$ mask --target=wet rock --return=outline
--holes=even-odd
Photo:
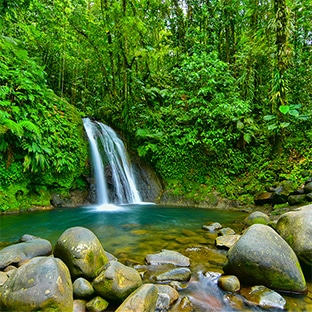
[[[77,299],[75,300],[74,301],[73,308],[73,312],[86,312],[86,301],[81,299]]]
[[[223,228],[218,231],[218,234],[221,235],[235,235],[235,231],[233,229],[226,227],[228,228]]]
[[[89,281],[83,278],[77,278],[73,283],[73,289],[74,297],[77,298],[84,299],[89,298],[94,294],[94,290],[93,287]]]
[[[297,205],[301,205],[304,204],[307,200],[307,195],[305,194],[300,194],[296,195],[289,195],[288,197],[288,201],[289,205],[293,206]]]
[[[159,282],[172,281],[186,281],[190,280],[191,274],[191,270],[187,268],[174,268],[174,269],[155,275],[152,278]]]
[[[254,211],[256,212],[252,212],[249,216],[248,215],[244,221],[245,225],[248,226],[252,225],[253,224],[263,224],[267,225],[270,221],[270,220],[269,216],[264,213],[259,211]]]
[[[235,235],[228,235],[220,236],[216,238],[216,246],[222,248],[229,248],[233,246],[238,240],[241,236],[242,235]]]
[[[236,276],[232,275],[222,275],[218,280],[218,286],[222,289],[226,291],[234,292],[238,292],[240,289],[240,282],[238,278]]]
[[[91,300],[90,301],[86,303],[86,308],[88,312],[101,312],[107,309],[107,308],[109,304],[107,301],[99,296],[97,296]]]
[[[51,257],[37,257],[32,259],[27,263],[15,270],[14,272],[1,288],[0,297],[0,306],[2,311],[65,311],[73,311],[73,290],[69,271],[65,264],[59,259]]]
[[[217,222],[215,222],[209,225],[203,225],[202,228],[210,232],[214,232],[221,229],[222,227],[223,226],[219,223]]]
[[[239,240],[229,249],[227,262],[224,268],[225,274],[230,274],[235,275],[243,282],[247,284],[261,284],[270,288],[283,291],[302,293],[306,292],[306,284],[297,256],[291,248],[273,229],[268,226],[260,224],[254,224],[247,229]]]
[[[186,267],[190,266],[190,259],[187,257],[178,252],[169,250],[163,250],[159,253],[155,254],[150,254],[146,256],[146,262],[151,265],[168,264],[172,264],[176,266],[179,266]]]
[[[177,290],[172,287],[168,285],[155,285],[157,286],[158,294],[158,298],[156,304],[156,310],[159,311],[167,311],[173,303],[177,301],[179,297],[179,294]]]
[[[285,309],[286,301],[281,295],[274,291],[264,286],[253,286],[253,287],[245,289],[242,290],[241,293],[248,301],[263,308],[268,309],[278,309],[283,310]]]
[[[248,311],[245,306],[244,301],[242,297],[232,293],[226,293],[223,298],[223,299],[227,306],[228,306],[232,309],[239,311]]]
[[[281,182],[280,182],[278,186],[274,189],[273,198],[273,203],[275,204],[279,204],[286,203],[290,194],[294,192],[295,188],[294,182],[286,180]]]
[[[83,277],[87,279],[92,279],[97,275],[105,264],[109,261],[105,252],[100,242],[93,232],[83,227],[73,227],[66,230],[59,238],[56,243],[54,250],[54,256],[63,260],[68,267],[73,278]]]
[[[39,256],[46,256],[51,255],[52,247],[51,243],[47,240],[39,238],[29,235],[25,235],[21,238],[21,242],[4,248],[0,252],[0,270],[12,264],[18,264],[18,265],[26,260]]]
[[[261,192],[255,196],[254,201],[255,205],[259,205],[272,204],[273,202],[273,193],[271,192]]]
[[[157,287],[153,284],[144,284],[141,286],[135,291],[117,308],[116,312],[131,312],[135,311],[154,312],[156,307],[156,303],[158,298],[158,291]]]
[[[277,232],[281,235],[292,248],[295,252],[299,259],[306,264],[311,266],[312,264],[312,205],[308,205],[302,207],[295,211],[288,212],[282,215],[278,220],[276,227]]]
[[[306,183],[305,182],[304,189],[304,193],[309,194],[307,193],[312,193],[312,182],[311,181]]]
[[[142,285],[142,280],[140,274],[134,269],[130,267],[124,265],[116,261],[110,261],[106,266],[102,272],[93,280],[92,284],[97,293],[104,298],[113,300],[117,301],[121,301],[125,299],[128,295]]]

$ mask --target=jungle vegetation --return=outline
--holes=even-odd
[[[66,192],[73,188],[86,188],[85,176],[89,169],[87,164],[88,148],[84,138],[81,116],[91,116],[106,123],[122,133],[129,149],[150,164],[165,183],[167,190],[177,194],[203,197],[215,189],[227,198],[237,198],[246,203],[252,202],[252,196],[265,184],[287,179],[300,183],[311,175],[312,139],[311,120],[312,98],[312,4],[310,0],[117,0],[1,0],[0,9],[0,210],[22,206],[49,204],[51,191]]]

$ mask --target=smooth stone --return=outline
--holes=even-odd
[[[187,268],[175,268],[173,269],[157,275],[153,275],[153,278],[155,278],[155,280],[160,282],[169,281],[186,281],[190,280],[191,274],[191,270]]]
[[[226,291],[234,292],[238,292],[240,289],[240,282],[238,278],[236,276],[232,275],[222,275],[218,280],[218,286],[222,289]]]
[[[88,302],[86,304],[86,308],[88,312],[101,312],[106,310],[109,304],[109,302],[99,296],[96,296]]]
[[[237,234],[233,235],[228,235],[220,236],[216,238],[216,246],[218,247],[222,247],[229,248],[233,246],[239,239],[242,236],[240,235]]]
[[[56,311],[72,312],[73,308],[73,291],[71,279],[69,271],[65,264],[59,259],[51,257],[36,257],[31,259],[28,263],[18,268],[14,272],[1,288],[0,295],[0,306],[3,311],[52,311],[52,307]]]
[[[97,276],[105,264],[109,262],[106,254],[99,240],[93,232],[86,228],[82,227],[72,227],[63,232],[57,241],[54,250],[54,256],[63,260],[68,267],[73,278],[83,277],[89,280]]]
[[[225,274],[234,275],[238,277],[241,282],[248,284],[259,284],[275,290],[299,293],[305,293],[307,288],[306,283],[300,264],[296,255],[292,249],[278,233],[268,226],[261,224],[254,224],[247,229],[236,243],[229,249],[227,262],[223,269]]]
[[[77,278],[73,283],[73,289],[74,297],[77,298],[82,299],[89,298],[94,294],[94,290],[93,287],[89,281],[83,278]]]
[[[148,283],[141,286],[127,297],[125,301],[119,306],[115,312],[150,312],[154,312],[156,307],[156,303],[158,298],[158,291],[157,286],[153,284]]]
[[[281,236],[292,248],[300,260],[308,266],[312,266],[312,205],[308,205],[299,208],[295,211],[288,212],[280,216],[276,225],[276,230]]]

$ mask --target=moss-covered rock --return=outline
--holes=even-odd
[[[88,229],[83,227],[73,227],[66,230],[59,238],[56,243],[54,251],[54,256],[63,260],[68,267],[73,278],[83,277],[87,279],[93,279],[101,270],[105,264],[109,262],[109,261],[102,245],[94,233]]]
[[[51,312],[56,311],[72,312],[73,308],[73,290],[69,271],[65,264],[59,259],[51,257],[36,257],[20,267],[12,273],[9,278],[0,289],[0,305],[1,311],[47,311]]]
[[[104,298],[111,299],[117,301],[121,301],[125,299],[128,295],[142,285],[142,280],[140,274],[134,269],[130,267],[124,265],[116,261],[111,261],[99,275],[93,280],[92,284],[97,293]]]
[[[228,253],[228,260],[224,268],[225,273],[236,275],[243,283],[251,285],[263,285],[276,290],[300,293],[306,292],[306,283],[297,256],[291,248],[273,229],[268,226],[260,224],[254,224],[247,229],[242,236],[230,249]]]
[[[278,220],[276,227],[277,232],[283,237],[292,248],[295,252],[299,259],[306,264],[312,266],[312,205],[308,205],[302,207],[296,211],[288,212],[282,215]]]

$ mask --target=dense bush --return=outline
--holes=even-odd
[[[62,188],[69,189],[74,186],[76,180],[85,169],[85,162],[88,150],[84,138],[81,119],[75,108],[56,96],[46,85],[45,74],[42,67],[38,66],[35,60],[28,56],[27,51],[19,48],[18,44],[14,40],[4,37],[0,37],[0,149],[1,153],[0,160],[0,206],[2,210],[12,208],[23,195],[27,195],[28,200],[33,192],[40,196],[50,188]],[[48,197],[43,196],[46,204]],[[25,207],[32,203],[24,203]]]

